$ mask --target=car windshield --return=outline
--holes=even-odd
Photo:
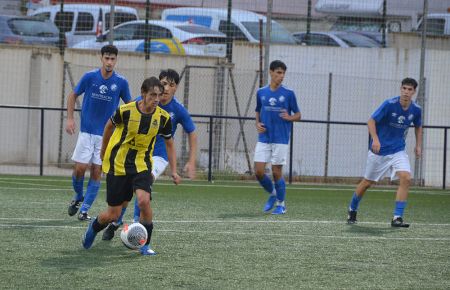
[[[364,36],[352,33],[336,33],[337,38],[338,37],[346,43],[351,47],[379,47],[379,44],[375,41],[368,38]]]
[[[375,22],[369,21],[355,21],[337,20],[337,22],[332,26],[331,30],[342,31],[362,31],[373,32],[377,32],[381,31],[382,23],[374,21]]]
[[[51,22],[47,22],[31,19],[12,19],[7,22],[12,32],[17,35],[30,36],[53,37],[57,37],[59,33],[58,29]]]
[[[176,27],[181,30],[187,32],[191,33],[204,34],[209,34],[221,36],[223,35],[222,33],[203,26],[187,25],[177,25]]]
[[[271,37],[271,43],[277,43],[296,44],[295,40],[287,30],[277,22],[272,22]],[[257,39],[259,41],[260,37],[260,33],[259,22],[242,22],[246,29],[249,31],[253,38]],[[266,33],[266,24],[264,21],[263,26],[263,32],[262,30],[263,40]]]

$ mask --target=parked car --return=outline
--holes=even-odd
[[[54,23],[59,29],[65,33],[67,45],[70,47],[83,40],[94,39],[109,29],[110,19],[110,5],[82,4],[66,4],[62,13],[60,10],[60,5],[55,5],[45,6],[29,12],[29,15],[35,16],[44,19],[49,20]],[[114,26],[128,21],[137,20],[138,18],[138,14],[136,9],[130,7],[120,6],[115,6],[114,11]]]
[[[226,44],[225,45],[226,37],[224,34],[199,25],[169,21],[153,20],[149,20],[149,30],[151,42],[150,52],[155,53],[163,53],[183,55],[191,55],[214,56],[221,57],[225,56]],[[139,20],[137,21],[132,21],[116,26],[113,31],[114,35],[113,43],[122,51],[135,51],[144,52],[145,28],[145,20]],[[73,48],[98,49],[109,42],[109,31],[99,37],[94,41],[91,40],[82,42],[74,46]]]
[[[165,9],[161,15],[161,20],[166,20],[184,22],[188,22],[205,26],[215,30],[226,34],[228,29],[227,22],[227,17],[228,13],[227,9],[221,8],[205,8],[181,7],[179,8]],[[246,41],[257,44],[260,40],[260,25],[259,20],[263,21],[262,27],[264,38],[266,31],[266,17],[262,15],[249,11],[243,10],[233,9],[231,15],[231,32],[233,39],[237,40]],[[271,35],[271,43],[295,44],[296,43],[289,31],[276,21],[272,20]]]
[[[59,30],[53,23],[32,17],[20,16],[14,16],[0,15],[0,43],[15,44],[37,44],[57,46],[59,41]]]
[[[352,47],[380,47],[380,44],[373,40],[365,36],[355,33],[351,32],[337,31],[330,31],[326,32],[311,32],[309,35],[305,32],[296,32],[292,34],[297,40],[299,44],[311,46],[326,46],[343,47],[347,48]]]
[[[450,35],[450,13],[432,13],[427,15],[427,29],[426,33],[429,35]],[[422,17],[419,21],[417,26],[415,30],[419,32],[422,32],[423,28],[423,19]]]

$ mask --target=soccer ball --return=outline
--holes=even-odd
[[[134,223],[130,225],[126,224],[124,224],[124,225],[120,236],[123,243],[127,248],[135,250],[140,248],[145,245],[148,235],[146,228],[141,224],[139,223]]]

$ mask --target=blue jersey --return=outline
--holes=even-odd
[[[257,92],[257,103],[255,111],[260,113],[260,120],[264,125],[266,129],[265,133],[260,133],[258,139],[259,142],[265,143],[288,144],[291,130],[291,122],[283,119],[279,116],[284,109],[288,114],[300,112],[294,92],[282,85],[274,91],[271,90],[269,85],[259,89]]]
[[[124,77],[114,72],[107,80],[103,78],[100,69],[96,69],[85,74],[75,88],[74,93],[78,96],[84,93],[81,112],[81,120],[80,131],[91,134],[102,136],[106,122],[113,114],[117,108],[121,99],[126,103],[130,101],[131,97],[128,82]]]
[[[412,102],[408,109],[404,110],[401,106],[399,96],[385,100],[383,103],[370,117],[375,120],[377,133],[381,146],[379,155],[390,155],[405,149],[405,141],[409,128],[413,123],[416,128],[422,126],[422,109],[414,102]],[[373,141],[370,137],[369,150],[371,150]]]
[[[177,124],[181,124],[185,132],[189,134],[195,130],[195,126],[193,122],[189,113],[183,105],[174,97],[170,102],[165,105],[159,104],[159,106],[170,114],[172,123],[172,137],[174,136],[177,128]],[[160,135],[157,135],[153,153],[153,156],[158,156],[168,161],[165,143],[163,139]],[[138,101],[142,99],[142,96],[140,96],[135,99]]]

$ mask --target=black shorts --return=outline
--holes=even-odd
[[[110,206],[117,206],[121,205],[125,201],[131,201],[134,192],[138,189],[144,190],[150,194],[150,200],[151,198],[151,186],[153,182],[153,177],[149,171],[144,171],[139,173],[131,175],[118,176],[108,173],[106,177],[107,195],[107,204]]]

